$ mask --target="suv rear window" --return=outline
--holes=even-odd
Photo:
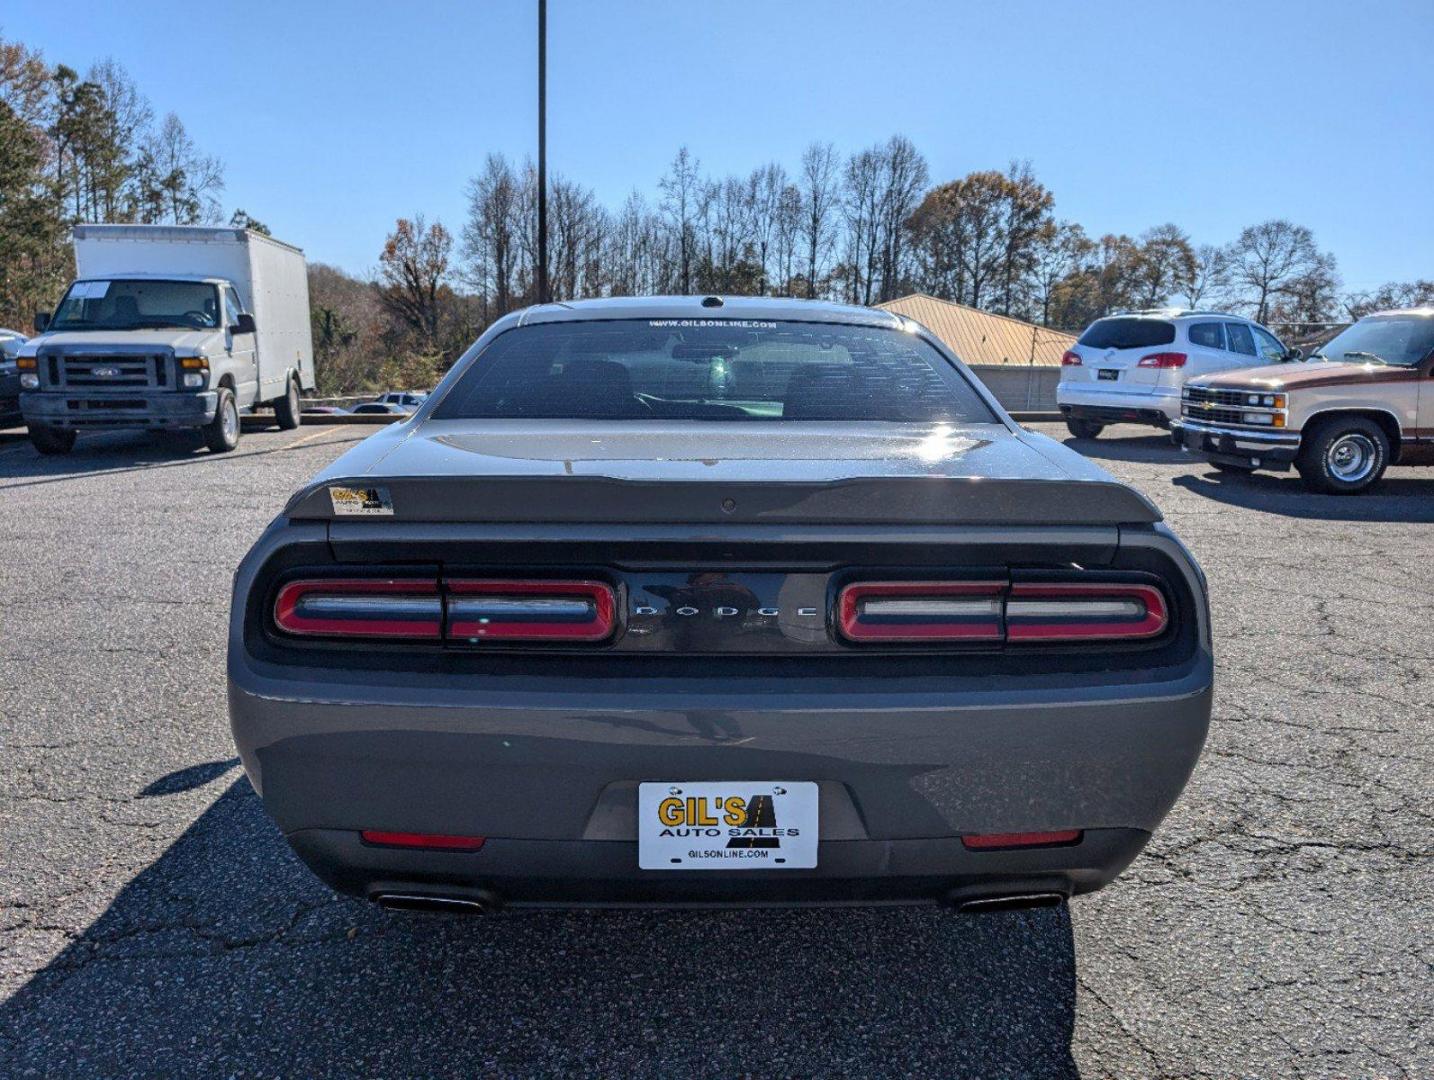
[[[435,419],[547,418],[552,419],[796,420],[990,423],[997,419],[963,374],[921,337],[898,330],[838,324],[744,320],[617,320],[555,323],[515,328],[499,336],[474,359],[433,413]]]
[[[1123,317],[1100,319],[1092,324],[1078,340],[1079,345],[1102,349],[1113,348],[1117,349],[1140,348],[1169,344],[1175,340],[1175,328],[1172,323],[1158,319]]]

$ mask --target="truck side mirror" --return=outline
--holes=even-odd
[[[254,318],[252,314],[246,312],[237,314],[235,323],[230,329],[230,333],[237,334],[254,333],[256,329]]]
[[[45,332],[49,325],[51,320],[51,313],[47,312],[36,312],[33,321],[33,327],[37,333],[41,333]]]

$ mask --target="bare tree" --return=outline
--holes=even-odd
[[[801,217],[800,234],[806,257],[806,296],[814,299],[825,272],[825,266],[835,241],[840,195],[838,186],[839,166],[837,154],[832,144],[814,142],[803,152],[800,183]]]
[[[1341,303],[1348,318],[1357,319],[1376,311],[1427,306],[1434,306],[1434,280],[1420,279],[1406,282],[1387,282],[1376,289],[1349,293],[1343,297]]]
[[[929,178],[926,162],[910,140],[899,134],[890,138],[880,152],[882,187],[879,198],[877,219],[880,256],[880,284],[877,289],[878,298],[883,301],[895,298],[900,291],[905,267],[905,249],[906,223],[916,206]]]
[[[1310,230],[1280,218],[1244,228],[1228,250],[1232,284],[1238,299],[1259,323],[1270,319],[1271,308],[1279,293],[1304,276],[1317,269],[1321,258]]]
[[[1082,228],[1076,223],[1062,222],[1057,224],[1037,241],[1032,251],[1030,267],[1027,272],[1028,292],[1032,302],[1028,315],[1038,320],[1042,326],[1051,326],[1058,295],[1062,285],[1078,272],[1094,247]]]
[[[687,147],[682,146],[673,160],[669,173],[658,183],[663,196],[662,209],[672,233],[678,261],[677,287],[681,294],[691,294],[693,285],[693,267],[698,241],[697,225],[703,197],[703,185],[699,172],[699,162],[692,157]]]
[[[1205,244],[1195,248],[1193,274],[1179,287],[1191,308],[1198,308],[1202,302],[1212,302],[1229,284],[1229,259],[1225,248],[1213,245]]]
[[[846,297],[849,302],[868,305],[873,301],[882,253],[882,209],[884,189],[883,178],[885,167],[881,147],[876,147],[854,154],[848,161],[844,170],[843,215],[846,226],[846,249],[845,266],[847,282]]]
[[[504,155],[488,154],[482,172],[468,182],[468,216],[462,230],[462,254],[465,264],[465,280],[479,291],[485,303],[491,302],[494,316],[500,316],[514,307],[514,287],[520,248],[519,242],[521,182]]]
[[[214,222],[222,219],[218,198],[224,187],[223,166],[219,159],[200,152],[175,113],[166,114],[159,128],[146,136],[141,149],[140,181],[142,189],[139,195],[142,220],[179,224],[189,224]]]

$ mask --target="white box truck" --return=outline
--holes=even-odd
[[[306,263],[299,249],[246,229],[202,226],[78,225],[73,230],[77,275],[54,314],[36,314],[38,336],[26,342],[17,358],[21,408],[33,445],[43,453],[68,453],[79,429],[200,429],[210,450],[232,450],[240,438],[240,414],[270,406],[283,429],[299,426],[301,391],[315,388]]]

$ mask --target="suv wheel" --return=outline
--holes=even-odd
[[[1096,439],[1103,430],[1104,425],[1089,420],[1079,419],[1068,419],[1066,425],[1069,431],[1074,437],[1084,439]]]
[[[1307,488],[1313,491],[1329,494],[1357,494],[1370,488],[1382,477],[1389,461],[1389,441],[1383,430],[1376,423],[1361,417],[1332,418],[1320,424],[1302,446],[1296,465]]]
[[[239,442],[240,423],[237,406],[233,391],[226,387],[220,387],[215,416],[203,429],[205,443],[210,451],[218,453],[233,450]]]
[[[292,377],[288,382],[286,394],[274,402],[274,409],[278,425],[281,430],[290,430],[298,428],[301,423],[301,410],[298,384]]]
[[[32,444],[39,453],[47,455],[69,454],[75,444],[78,433],[72,429],[57,428],[43,425],[31,424],[28,428],[28,435]]]

